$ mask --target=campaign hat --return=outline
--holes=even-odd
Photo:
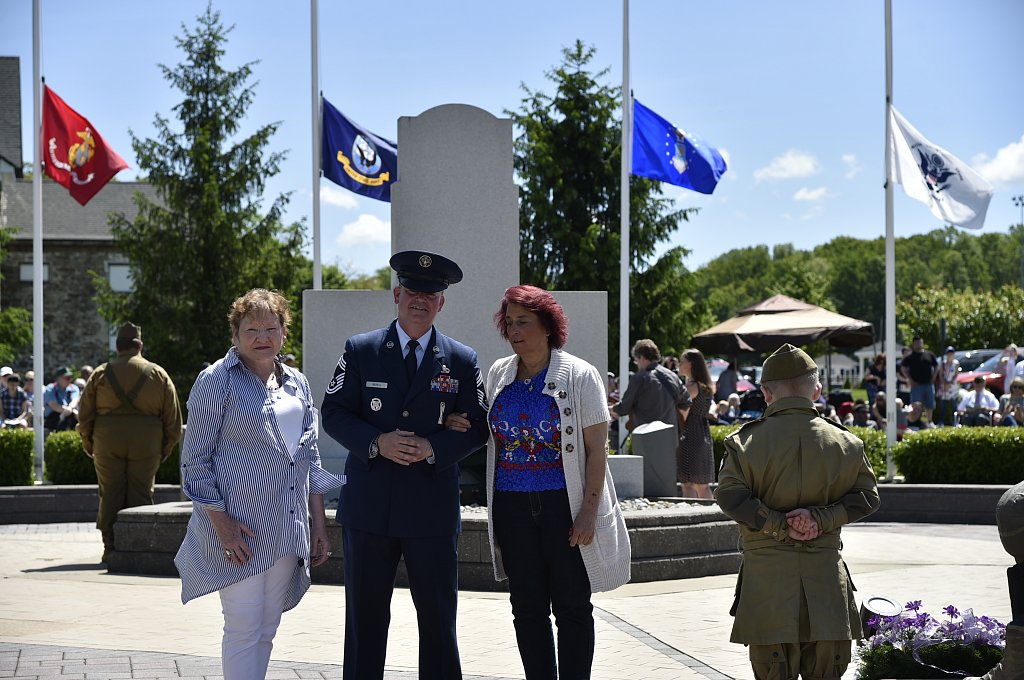
[[[390,266],[396,271],[399,282],[405,288],[416,291],[430,293],[443,291],[450,285],[460,282],[464,276],[461,268],[453,261],[441,255],[424,251],[411,250],[395,253],[390,260]]]

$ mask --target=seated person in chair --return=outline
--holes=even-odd
[[[964,426],[990,426],[993,422],[993,414],[999,410],[999,403],[993,394],[986,389],[985,378],[981,376],[976,376],[973,382],[973,390],[962,399],[957,410],[960,417],[960,424]]]

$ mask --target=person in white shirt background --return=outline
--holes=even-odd
[[[999,409],[999,402],[992,393],[985,388],[985,379],[981,376],[976,376],[973,382],[973,390],[962,399],[957,409],[961,426],[987,426],[992,424],[992,414]]]

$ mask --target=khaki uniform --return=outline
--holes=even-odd
[[[736,616],[730,640],[751,646],[750,655],[757,678],[840,677],[850,659],[850,640],[862,636],[859,615],[853,594],[855,587],[840,555],[842,526],[871,514],[880,506],[875,477],[863,452],[863,442],[840,426],[819,417],[810,399],[786,396],[769,405],[762,419],[749,423],[728,437],[716,495],[719,507],[739,524],[743,557],[732,613]],[[819,537],[802,543],[789,538],[785,513],[796,508],[809,508],[819,528]]]
[[[109,551],[113,546],[113,527],[118,511],[124,508],[152,504],[155,476],[161,462],[169,456],[182,436],[182,417],[174,386],[164,369],[147,361],[138,352],[124,352],[112,361],[97,368],[89,380],[80,402],[78,427],[85,449],[93,454],[99,484],[100,502],[97,525],[103,534],[105,549]],[[131,403],[124,403],[111,383],[111,372]],[[141,381],[137,394],[132,394]]]

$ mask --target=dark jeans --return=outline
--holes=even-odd
[[[595,639],[589,579],[578,547],[569,548],[569,532],[573,522],[566,490],[531,492],[496,492],[494,496],[493,521],[495,537],[509,581],[510,596],[518,645],[527,680],[585,680],[590,678],[594,652]],[[553,611],[558,630],[557,672],[550,616]]]
[[[973,414],[969,413],[965,413],[960,419],[961,425],[966,427],[979,426],[991,426],[991,416],[987,413],[977,413]]]
[[[955,399],[937,399],[937,403],[936,408],[933,414],[932,421],[935,425],[940,425],[951,426],[955,425],[955,415],[956,403]]]

